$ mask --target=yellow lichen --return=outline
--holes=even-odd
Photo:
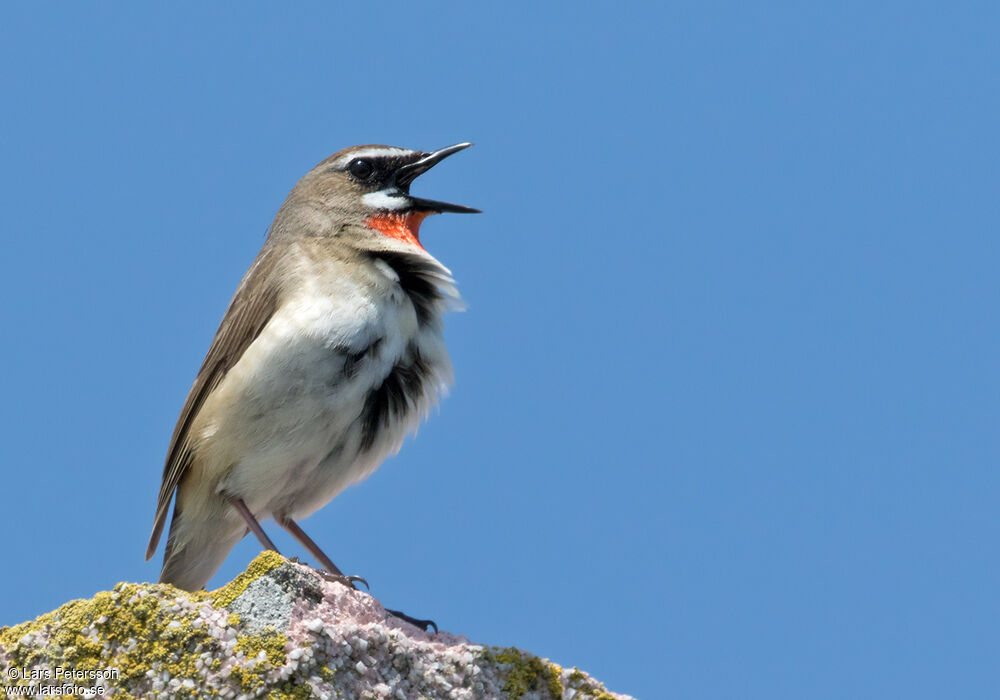
[[[262,651],[266,654],[267,663],[274,667],[284,665],[286,658],[285,647],[287,643],[287,638],[272,626],[268,625],[260,634],[249,634],[238,636],[235,648],[236,652],[243,651],[248,660],[256,659]]]
[[[546,690],[550,698],[557,699],[562,697],[563,687],[560,678],[561,668],[554,664],[546,662],[536,656],[522,652],[513,647],[495,652],[487,650],[484,655],[486,661],[512,666],[502,689],[512,700],[520,698],[528,692]]]
[[[238,632],[234,651],[240,659],[228,676],[247,695],[290,700],[305,700],[311,691],[309,687],[291,679],[275,685],[272,671],[285,665],[287,638],[271,626],[256,634],[242,629],[240,615],[224,610],[255,580],[286,562],[276,552],[263,552],[231,583],[211,592],[186,593],[166,584],[118,584],[113,591],[98,592],[91,600],[75,600],[35,620],[11,627],[0,627],[0,658],[12,667],[43,668],[59,665],[79,669],[118,669],[119,677],[109,681],[117,698],[149,697],[154,683],[172,682],[168,691],[172,697],[217,697],[219,689],[206,687],[206,675],[221,671],[225,645],[209,633],[212,625],[201,616],[212,612],[210,606],[226,615],[226,624]],[[503,696],[517,700],[532,692],[542,697],[561,698],[564,691],[561,676],[566,673],[566,684],[580,699],[611,700],[605,688],[576,669],[567,673],[559,666],[515,648],[483,650],[482,661],[500,665],[504,674]],[[312,664],[308,672],[332,683],[336,672],[324,663]],[[177,681],[195,685],[176,687]]]
[[[332,684],[334,680],[336,675],[336,671],[328,666],[320,666],[317,671],[317,675],[322,679]]]
[[[113,591],[98,592],[92,599],[72,601],[32,621],[12,627],[0,628],[0,647],[9,654],[12,665],[25,667],[62,665],[79,669],[117,669],[121,676],[110,683],[120,689],[117,697],[132,698],[124,689],[140,687],[146,680],[146,672],[152,667],[165,671],[173,678],[202,679],[195,662],[203,651],[218,651],[218,642],[208,634],[204,626],[196,627],[192,624],[198,615],[192,610],[182,614],[168,609],[184,601],[184,594],[171,586],[156,584],[118,584]],[[28,634],[41,635],[46,639],[44,646],[20,641]]]
[[[284,682],[277,688],[270,690],[267,696],[268,700],[308,700],[315,697],[312,689],[307,685],[303,683],[295,683],[289,680]]]
[[[589,700],[614,700],[613,696],[605,692],[602,685],[589,678],[577,668],[574,667],[567,680],[569,687],[575,691],[577,697],[586,698]]]
[[[222,608],[226,607],[242,594],[253,581],[281,565],[286,561],[281,555],[272,550],[265,550],[252,561],[244,572],[240,574],[230,583],[205,595],[215,607]]]
[[[245,634],[238,637],[234,649],[237,653],[242,652],[249,663],[247,666],[233,668],[232,676],[239,682],[244,692],[250,693],[260,691],[267,683],[266,672],[272,668],[282,666],[286,660],[285,648],[287,644],[287,638],[282,634],[278,633],[273,626],[267,626],[260,634]],[[258,659],[263,651],[264,657],[263,661]]]

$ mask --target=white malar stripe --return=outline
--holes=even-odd
[[[405,195],[396,187],[389,188],[365,194],[361,198],[362,203],[366,206],[372,209],[384,210],[388,209],[392,210],[406,208],[409,204],[409,198]]]
[[[379,148],[372,148],[355,151],[341,158],[335,163],[335,167],[344,167],[351,161],[357,158],[397,157],[402,156],[412,155],[416,152],[410,150],[394,147],[381,147]]]

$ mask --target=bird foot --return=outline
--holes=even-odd
[[[366,579],[360,576],[354,575],[340,575],[332,573],[323,569],[313,569],[325,579],[332,582],[336,582],[351,588],[358,589],[354,584],[355,582],[363,584],[366,589],[370,591],[370,587]]]
[[[438,634],[438,628],[436,624],[433,620],[425,620],[414,618],[399,611],[388,609],[386,609],[386,612],[419,628],[424,632],[428,632],[429,626],[434,628],[434,634]]]

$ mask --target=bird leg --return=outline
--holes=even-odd
[[[265,550],[272,550],[280,554],[277,548],[264,531],[243,500],[232,496],[226,496],[229,501],[246,522],[249,528],[257,538]]]
[[[327,571],[342,583],[346,581],[346,585],[356,589],[354,582],[364,583],[365,587],[369,588],[368,582],[360,576],[345,576],[342,572],[308,535],[303,531],[301,527],[290,518],[286,516],[274,515],[276,522],[286,530],[310,552],[314,555]],[[399,611],[386,609],[387,612],[396,617],[416,626],[426,632],[429,627],[433,627],[435,633],[439,632],[437,626],[432,620],[423,620],[411,617]]]
[[[368,582],[360,576],[346,576],[306,533],[302,530],[300,526],[287,516],[275,515],[275,521],[286,530],[316,558],[327,571],[339,580],[352,588],[357,588],[352,583],[360,582],[370,589]]]

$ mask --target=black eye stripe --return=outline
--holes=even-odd
[[[368,184],[375,182],[388,182],[394,172],[403,166],[413,162],[414,157],[408,156],[396,156],[382,155],[372,156],[360,155],[350,159],[338,169],[349,174],[355,179]],[[363,161],[371,165],[373,169],[372,176],[362,177],[351,169],[358,161]]]

